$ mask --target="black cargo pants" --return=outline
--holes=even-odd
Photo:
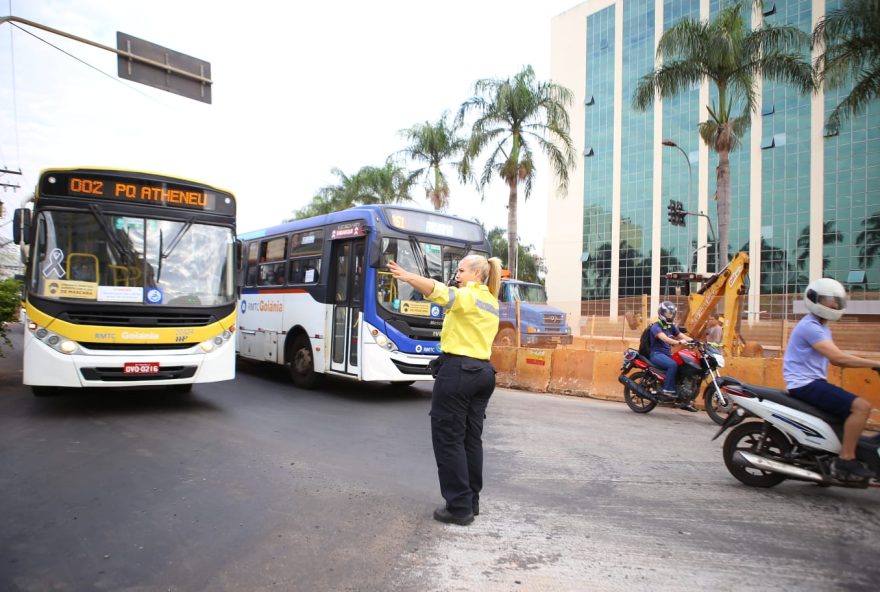
[[[431,415],[432,440],[442,495],[450,512],[455,515],[469,514],[477,501],[482,487],[482,469],[483,463],[482,434],[486,408],[495,387],[495,371],[490,362],[462,356],[442,354],[436,363],[435,382],[432,395]]]

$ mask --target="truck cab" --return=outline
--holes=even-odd
[[[566,314],[558,309],[548,305],[545,288],[541,284],[503,278],[499,295],[500,319],[499,331],[495,341],[495,345],[516,346],[517,324],[517,304],[519,308],[519,344],[528,347],[554,347],[558,344],[570,344],[572,340],[572,332],[566,321]]]

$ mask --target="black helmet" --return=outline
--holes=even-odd
[[[658,313],[659,317],[668,323],[672,323],[674,319],[677,312],[677,308],[675,304],[669,301],[663,301],[660,305],[658,309]]]

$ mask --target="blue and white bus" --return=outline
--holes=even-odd
[[[469,253],[489,254],[490,247],[480,224],[448,215],[394,205],[366,205],[243,234],[245,259],[238,319],[237,352],[243,358],[286,365],[295,385],[309,389],[324,374],[357,380],[408,383],[418,380],[431,380],[428,364],[439,352],[439,341],[443,318],[442,308],[425,300],[409,285],[393,279],[387,268],[388,261],[396,261],[405,268],[446,283],[454,276],[459,260]]]

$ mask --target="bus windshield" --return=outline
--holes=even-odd
[[[233,250],[234,239],[233,230],[228,227],[134,216],[108,215],[93,206],[92,210],[79,212],[44,210],[38,216],[30,290],[32,294],[51,299],[127,303],[154,306],[213,306],[231,303],[235,299]]]
[[[446,244],[435,239],[419,238],[386,238],[382,239],[382,260],[383,267],[379,272],[379,281],[377,282],[378,300],[386,309],[398,311],[400,302],[424,300],[423,296],[407,283],[393,279],[387,269],[387,262],[394,261],[404,268],[447,284],[455,275],[458,263],[466,255],[477,251],[469,251],[461,246]]]

